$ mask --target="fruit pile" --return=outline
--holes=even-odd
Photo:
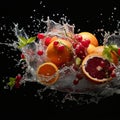
[[[44,54],[46,56],[44,62],[38,66],[36,73],[40,83],[44,85],[52,85],[56,83],[59,79],[60,75],[59,71],[66,66],[72,66],[74,70],[76,73],[76,79],[72,81],[74,85],[78,84],[79,80],[83,78],[83,77],[92,82],[96,83],[103,83],[113,79],[116,75],[115,70],[117,65],[118,65],[120,53],[120,48],[116,45],[99,45],[98,39],[97,39],[95,35],[89,32],[81,32],[77,34],[72,33],[68,32],[65,31],[65,36],[61,37],[57,35],[50,35],[42,33],[38,33],[37,37],[40,43],[44,46],[44,50],[40,50],[36,53],[41,56]]]

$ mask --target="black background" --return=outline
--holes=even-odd
[[[108,31],[113,31],[116,27],[115,21],[108,21],[109,16],[111,16],[113,11],[114,6],[118,9],[115,11],[114,18],[119,20],[120,14],[120,3],[117,1],[108,1],[106,4],[105,1],[80,1],[56,1],[50,0],[48,1],[44,0],[41,5],[39,1],[32,0],[30,1],[25,1],[20,0],[16,1],[9,1],[5,0],[0,3],[0,15],[1,17],[5,16],[4,22],[3,19],[1,21],[5,23],[5,21],[7,25],[11,25],[12,22],[16,22],[20,24],[23,28],[28,23],[30,23],[29,18],[30,16],[34,15],[33,9],[34,10],[35,10],[40,14],[35,16],[44,16],[46,17],[49,16],[52,18],[52,15],[55,14],[59,13],[58,17],[53,17],[53,19],[57,21],[58,20],[60,15],[65,14],[70,20],[71,24],[75,24],[75,30],[79,29],[79,27],[82,31],[86,31],[95,32],[97,28],[102,28],[104,23],[104,29]],[[118,95],[114,95],[109,97],[102,100],[97,104],[93,103],[80,105],[74,104],[73,102],[69,102],[69,101],[63,105],[63,108],[61,108],[60,102],[50,102],[51,98],[45,98],[41,100],[39,97],[35,97],[36,91],[38,87],[39,89],[39,85],[32,83],[28,83],[26,86],[16,90],[10,90],[12,91],[2,89],[0,93],[0,107],[1,111],[0,115],[1,114],[3,113],[1,112],[13,114],[11,116],[17,115],[22,118],[21,116],[26,115],[29,117],[32,116],[36,117],[36,115],[40,119],[45,113],[45,117],[53,118],[58,115],[58,119],[63,118],[64,119],[63,115],[67,115],[67,117],[72,116],[75,120],[77,117],[80,119],[84,117],[90,117],[89,119],[95,118],[98,119],[110,118],[114,117],[115,120],[116,116],[120,117],[119,116],[120,100],[120,96]],[[3,63],[0,64],[1,66],[1,76],[9,75],[14,74],[17,72],[13,70],[7,70],[7,67],[15,64],[11,62],[13,61],[8,61],[7,58],[2,56],[0,61],[4,61],[4,65]],[[100,13],[104,14],[102,15],[104,16],[100,17]],[[100,23],[100,20],[103,20],[103,23]],[[52,99],[56,100],[52,95]],[[86,23],[87,20],[90,21]],[[111,23],[112,22],[111,26],[109,23]]]

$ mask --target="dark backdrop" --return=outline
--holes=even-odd
[[[118,19],[120,19],[120,10],[119,12],[120,7],[120,3],[117,1],[107,1],[107,3],[105,3],[105,1],[79,1],[59,1],[55,0],[55,1],[51,0],[38,1],[33,0],[27,1],[23,0],[15,1],[9,1],[5,0],[0,3],[0,16],[5,18],[1,20],[1,25],[3,21],[3,23],[11,26],[12,22],[14,22],[18,23],[23,27],[27,25],[29,23],[30,25],[30,16],[35,16],[38,18],[42,16],[46,16],[45,17],[49,16],[58,22],[60,15],[61,17],[64,13],[70,21],[71,24],[75,24],[75,30],[76,32],[79,28],[83,31],[85,31],[96,32],[97,28],[103,28],[108,31],[114,31],[115,28],[116,30],[116,21],[113,21]],[[62,107],[61,103],[56,101],[52,103],[50,97],[42,99],[38,98],[40,97],[35,97],[36,91],[38,87],[40,86],[35,83],[28,83],[26,86],[16,90],[5,90],[3,86],[1,84],[0,99],[1,111],[5,113],[13,113],[19,115],[17,116],[22,116],[19,114],[31,116],[35,113],[34,115],[40,117],[43,115],[41,114],[47,114],[44,116],[51,117],[49,118],[54,117],[58,115],[59,114],[60,116],[58,118],[60,117],[64,119],[63,114],[67,115],[69,118],[69,116],[78,117],[85,117],[89,114],[91,118],[90,119],[94,118],[98,119],[99,118],[103,119],[104,117],[108,118],[109,117],[114,117],[119,116],[120,99],[120,95],[114,95],[110,97],[106,98],[102,100],[97,104],[93,103],[89,104],[78,105],[73,102],[68,102]],[[5,55],[0,57],[1,59],[1,64],[0,68],[1,76],[4,76],[14,74],[20,70],[11,70],[13,69],[8,70],[8,67],[15,64],[11,62],[13,61],[8,59]],[[113,15],[114,16],[114,20],[112,20],[108,21],[108,18]],[[53,14],[57,14],[58,13],[59,15],[54,17]],[[54,96],[52,96],[53,98],[52,99],[55,100]],[[37,14],[33,11],[36,10]],[[100,21],[104,21],[101,24]],[[1,38],[3,42],[5,38],[3,39]],[[113,9],[118,8],[115,10]]]

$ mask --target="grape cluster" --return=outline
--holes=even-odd
[[[83,39],[83,37],[81,35],[77,34],[75,34],[74,37],[75,41],[73,41],[73,47],[75,51],[76,56],[80,58],[80,59],[84,59],[86,57],[87,53],[87,49],[90,43],[90,40],[88,39]]]

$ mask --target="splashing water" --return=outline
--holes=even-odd
[[[42,40],[38,40],[36,36],[37,33],[38,35],[38,31],[42,33],[46,36],[55,36],[69,40],[71,43],[71,38],[74,34],[74,30],[75,26],[64,22],[67,20],[62,18],[62,24],[49,19],[49,17],[45,22],[42,17],[42,19],[40,20],[36,20],[38,24],[34,24],[36,25],[31,27],[35,28],[34,32],[31,34],[35,34],[35,37],[31,37],[26,33],[24,29],[20,29],[18,24],[14,24],[14,29],[11,28],[14,34],[13,36],[17,37],[17,41],[13,41],[13,43],[8,43],[8,41],[5,43],[0,43],[0,45],[6,45],[10,47],[14,52],[18,51],[20,52],[22,57],[21,58],[18,63],[18,59],[13,57],[14,61],[18,64],[16,65],[19,66],[22,64],[22,72],[23,70],[22,76],[17,75],[17,81],[18,79],[20,85],[24,84],[27,82],[36,82],[41,85],[41,84],[36,74],[37,69],[40,65],[44,63],[47,58],[46,57],[46,52],[45,54],[46,47]],[[120,92],[120,88],[119,90],[120,84],[120,63],[119,63],[116,68],[116,78],[111,81],[111,82],[100,85],[93,84],[84,78],[80,78],[79,83],[78,81],[77,85],[73,84],[73,80],[77,79],[76,78],[76,74],[79,72],[73,69],[73,64],[68,65],[60,68],[59,71],[60,76],[58,81],[54,84],[49,86],[42,86],[42,89],[39,89],[37,94],[39,95],[42,100],[43,93],[47,90],[53,90],[54,94],[50,95],[55,97],[58,91],[62,92],[64,94],[64,98],[61,100],[63,104],[66,100],[75,101],[80,104],[81,101],[88,102],[88,103],[93,102],[97,102],[102,98],[110,96],[114,94],[115,93],[119,94]],[[118,31],[111,34],[111,33],[107,32],[102,36],[104,39],[103,44],[105,45],[116,44],[119,48],[120,46],[120,40],[119,29]],[[11,78],[8,85],[12,86],[13,88],[16,78],[12,77]],[[39,26],[44,26],[40,24],[45,24],[45,25],[42,29],[42,30],[37,30],[37,28],[39,29]],[[105,32],[102,28],[97,30],[98,33]],[[56,77],[54,75],[49,78],[45,77],[47,76],[42,76],[49,81],[49,79]],[[40,49],[43,53],[42,55],[38,55],[37,53]],[[16,55],[19,59],[19,54],[16,53]],[[1,32],[3,28],[1,26]],[[9,51],[7,54],[9,57]],[[35,19],[33,22],[35,23]],[[21,44],[21,40],[22,38],[22,42]],[[44,32],[42,32],[43,29]],[[1,53],[4,54],[4,53],[5,52]],[[29,25],[28,28],[30,27]],[[70,33],[72,34],[67,34]]]

